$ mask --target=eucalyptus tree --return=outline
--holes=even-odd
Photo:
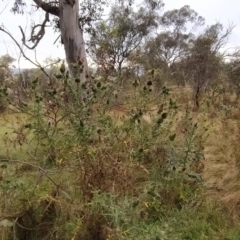
[[[148,4],[144,4],[139,8],[137,9],[127,6],[123,8],[119,12],[120,6],[115,4],[111,9],[109,17],[104,21],[100,21],[94,26],[89,43],[89,48],[92,59],[96,62],[100,69],[106,71],[104,72],[109,72],[113,71],[118,74],[121,75],[122,70],[128,59],[131,53],[143,44],[144,39],[152,30],[158,26],[157,21],[157,12],[155,8]],[[163,5],[162,3],[157,6],[159,10]]]
[[[198,27],[204,25],[204,19],[195,11],[187,5],[179,9],[170,10],[165,12],[159,19],[159,28],[160,30],[158,34],[152,38],[147,42],[146,47],[147,52],[155,62],[163,61],[170,65],[179,60],[186,55],[186,51],[187,52],[192,40],[194,39],[194,30]]]
[[[88,67],[85,44],[83,33],[85,26],[90,26],[91,22],[101,17],[105,6],[109,3],[109,1],[99,0],[59,0],[55,1],[47,0],[33,0],[29,1],[23,0],[14,0],[12,10],[13,13],[24,14],[26,10],[26,5],[34,5],[37,11],[42,11],[46,14],[43,23],[33,25],[32,28],[30,38],[27,40],[22,28],[20,27],[22,34],[22,41],[24,45],[30,49],[36,48],[38,44],[44,36],[46,25],[51,22],[54,29],[60,31],[61,37],[61,41],[64,46],[66,58],[70,71],[73,76],[76,76],[80,73],[81,80],[86,81],[90,77]],[[133,0],[115,0],[124,6],[133,4]],[[144,0],[153,7],[158,5],[158,0]],[[4,30],[4,27],[1,27],[0,30]]]
[[[230,26],[225,29],[220,23],[218,23],[207,27],[204,32],[197,37],[193,42],[188,55],[184,60],[185,71],[188,77],[189,81],[193,88],[194,96],[194,100],[196,107],[199,107],[200,102],[200,97],[204,89],[208,90],[207,89],[210,85],[216,84],[222,71],[223,66],[224,52],[221,51],[226,44],[234,26]]]

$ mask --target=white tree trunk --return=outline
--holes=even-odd
[[[83,82],[84,82],[90,79],[87,61],[86,55],[85,44],[83,36],[83,31],[79,23],[79,0],[59,0],[59,15],[61,35],[64,46],[66,56],[66,60],[69,66],[70,72],[74,78],[79,78]],[[78,66],[77,70],[74,66]]]

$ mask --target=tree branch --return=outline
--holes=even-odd
[[[41,0],[33,0],[36,4],[38,8],[40,8],[46,12],[55,16],[59,16],[59,8],[55,6],[51,6],[50,4],[45,2]]]
[[[45,30],[46,24],[49,20],[49,13],[47,12],[46,11],[45,18],[42,24],[38,24],[33,26],[32,28],[31,35],[30,39],[27,41],[30,41],[34,43],[35,44],[31,47],[26,44],[26,40],[25,35],[21,27],[20,25],[19,27],[22,34],[22,41],[24,45],[25,46],[29,49],[32,50],[36,48],[40,41],[43,37],[45,34]],[[34,32],[37,27],[40,27],[40,29],[37,34],[34,34]]]
[[[19,49],[24,58],[30,62],[35,66],[39,68],[40,68],[41,72],[42,71],[49,79],[50,77],[43,67],[39,64],[37,64],[29,58],[27,57],[22,48],[18,42],[11,34],[8,30],[5,29],[3,25],[1,26],[0,27],[0,31],[5,32],[15,43]]]
[[[219,39],[217,43],[216,44],[215,49],[214,47],[214,52],[217,52],[222,48],[228,43],[228,39],[232,32],[235,26],[232,24],[231,26],[230,24],[223,34]]]

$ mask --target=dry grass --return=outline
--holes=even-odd
[[[3,156],[9,156],[14,157],[16,156],[21,157],[24,153],[26,149],[26,144],[27,140],[25,134],[26,136],[26,131],[24,130],[24,126],[27,122],[27,116],[23,114],[17,113],[8,113],[0,115],[0,155]]]
[[[240,150],[239,146],[240,140],[240,111],[236,105],[230,107],[231,111],[230,115],[226,117],[223,112],[213,106],[210,107],[208,112],[205,110],[194,111],[192,114],[194,119],[202,129],[207,126],[209,135],[204,146],[204,166],[202,174],[205,182],[205,194],[211,199],[213,199],[223,203],[228,212],[233,218],[240,217],[240,178],[239,174],[240,160]],[[180,134],[185,128],[183,119],[186,109],[192,109],[191,102],[192,90],[188,87],[186,88],[173,88],[172,91],[176,97],[177,101],[180,105],[181,110],[178,114],[179,121],[176,123],[175,130]],[[127,109],[122,104],[121,106],[115,107],[110,110],[110,115],[120,121],[128,115]],[[148,123],[151,123],[151,119],[156,113],[156,108],[152,107],[147,114],[143,115],[143,120]],[[233,97],[229,95],[229,103],[233,102]]]
[[[239,121],[240,117],[240,112],[237,113],[239,117],[237,120],[236,117],[236,109],[234,109],[234,120],[231,115],[227,120],[220,115],[214,119],[214,124],[211,130],[211,133],[206,144],[205,149],[205,169],[203,173],[203,176],[205,180],[206,194],[210,197],[224,204],[225,208],[228,209],[228,213],[235,219],[240,217],[239,199],[240,197],[240,181],[239,170],[240,152],[239,148],[240,136]]]

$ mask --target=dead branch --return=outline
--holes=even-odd
[[[33,0],[34,2],[37,6],[37,8],[40,8],[46,12],[51,14],[55,16],[59,16],[59,8],[57,6],[53,6],[49,3],[47,3],[41,0]]]
[[[50,80],[50,77],[46,71],[45,72],[45,67],[41,66],[41,64],[39,63],[37,63],[33,61],[29,58],[27,57],[22,48],[18,42],[7,29],[4,29],[6,28],[2,25],[1,27],[0,25],[0,31],[1,31],[5,33],[12,39],[19,49],[24,58],[27,60],[42,71]]]
[[[228,39],[232,32],[235,26],[232,24],[227,27],[229,28],[226,28],[225,32],[220,37],[217,43],[216,44],[215,49],[214,47],[214,52],[217,52],[222,48],[228,43]]]
[[[7,34],[15,43],[20,50],[20,51],[24,58],[30,62],[34,65],[38,67],[39,67],[38,65],[26,56],[23,50],[20,45],[17,41],[11,34],[7,29],[5,29],[3,25],[0,27],[0,31],[1,31]]]
[[[9,3],[7,3],[0,13],[0,16],[2,14],[7,7]]]
[[[45,31],[46,23],[49,22],[49,14],[47,11],[45,14],[45,18],[42,24],[38,24],[33,26],[31,32],[31,36],[29,40],[27,41],[30,41],[35,44],[31,47],[26,43],[26,38],[24,33],[21,27],[20,25],[19,27],[22,34],[22,41],[24,45],[25,46],[29,49],[32,50],[36,48],[40,41],[44,36],[45,35]],[[40,28],[37,34],[35,34],[35,31],[39,26]]]

